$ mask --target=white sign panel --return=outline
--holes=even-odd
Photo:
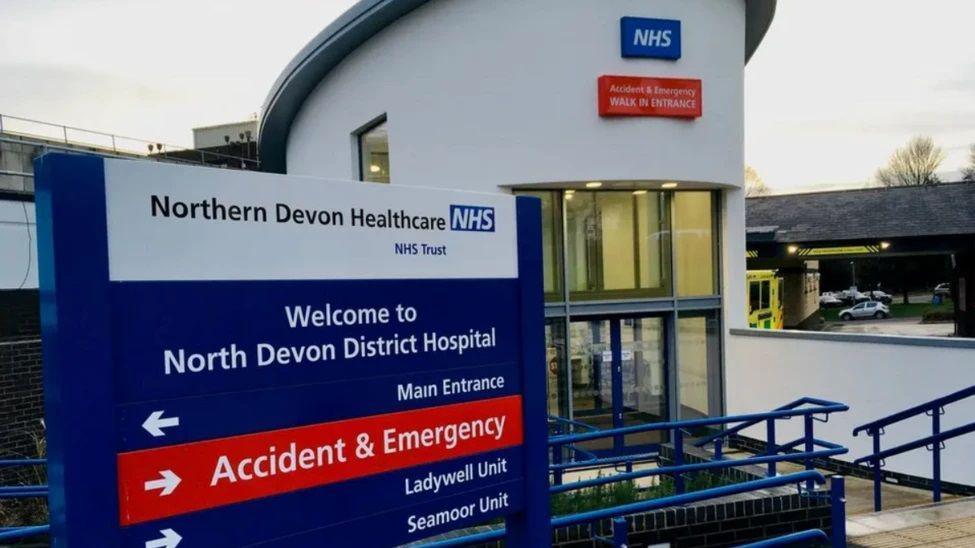
[[[384,279],[517,278],[515,204],[514,196],[428,189],[212,169],[106,159],[105,175],[110,276],[113,281],[187,280]]]

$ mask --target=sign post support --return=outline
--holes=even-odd
[[[539,199],[518,196],[517,201],[519,270],[522,326],[522,362],[530,365],[523,368],[524,397],[525,447],[526,469],[546,473],[529,473],[525,479],[525,511],[507,519],[507,544],[515,548],[527,548],[550,545],[551,539],[548,465],[548,436],[545,367],[532,367],[531,364],[545,364],[542,264],[542,223]]]

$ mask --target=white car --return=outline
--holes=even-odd
[[[873,290],[875,291],[870,291],[866,294],[874,300],[881,302],[885,304],[889,304],[893,301],[893,296],[883,291],[879,290]]]
[[[869,318],[876,319],[885,319],[890,317],[890,309],[882,303],[873,301],[869,301],[860,303],[850,308],[841,311],[839,317],[845,321],[850,321],[856,319],[865,319]]]
[[[844,302],[831,293],[822,293],[819,299],[820,306],[825,308],[838,307],[843,306]]]

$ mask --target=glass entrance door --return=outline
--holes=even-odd
[[[571,369],[573,418],[601,429],[644,424],[666,420],[667,412],[666,370],[664,320],[659,317],[614,318],[576,320],[570,323],[570,346],[569,361]],[[662,442],[666,437],[654,431],[621,437],[596,440],[584,445],[587,450],[620,451]]]
[[[666,373],[664,327],[664,320],[659,317],[622,319],[620,328],[622,399],[622,426],[631,426],[664,421],[668,415],[668,403],[666,395]],[[656,432],[648,432],[627,436],[624,444],[628,446],[636,446],[660,443],[666,440],[666,433]]]

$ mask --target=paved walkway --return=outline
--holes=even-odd
[[[865,514],[848,519],[849,546],[863,548],[909,548],[926,546],[937,547],[975,547],[975,499],[968,498],[937,505],[927,505],[872,514]]]

